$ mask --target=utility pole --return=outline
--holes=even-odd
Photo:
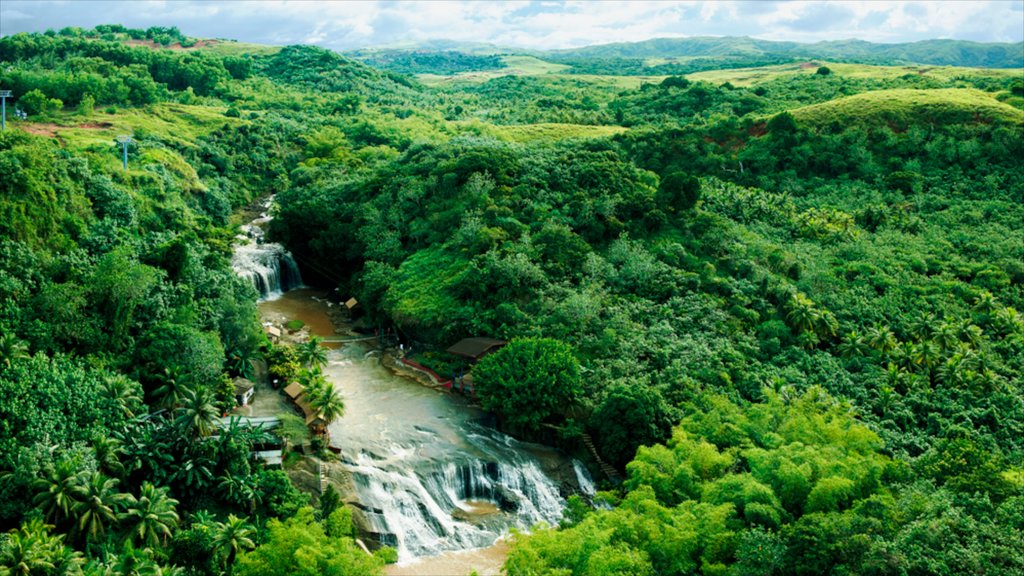
[[[0,90],[0,108],[2,108],[2,112],[0,112],[0,129],[5,131],[6,127],[6,98],[11,97],[13,92],[9,90]]]
[[[134,140],[130,136],[126,135],[120,135],[115,138],[122,145],[123,153],[123,166],[124,170],[127,170],[127,151],[128,145],[134,143]]]

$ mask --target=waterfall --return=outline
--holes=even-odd
[[[239,235],[232,258],[232,266],[236,274],[250,281],[258,293],[261,300],[274,299],[290,289],[302,287],[303,283],[298,266],[291,254],[281,244],[264,242],[265,233],[262,226],[272,220],[267,211],[272,201],[271,197],[264,205],[265,210],[260,217],[241,227],[243,233]]]
[[[363,452],[349,465],[361,502],[372,503],[372,507],[362,507],[364,514],[380,543],[396,547],[401,561],[448,551],[487,546],[494,543],[510,525],[526,529],[539,522],[557,524],[565,504],[558,487],[543,473],[537,463],[525,458],[517,458],[515,462],[472,459],[455,462],[436,462],[411,468],[394,458],[383,458]]]
[[[345,396],[346,414],[330,425],[330,445],[338,450],[346,475],[345,485],[353,488],[345,499],[359,510],[358,524],[369,539],[396,548],[400,564],[453,551],[489,547],[514,528],[528,529],[541,521],[554,526],[560,521],[567,495],[592,484],[584,468],[577,468],[558,450],[536,444],[521,442],[496,430],[487,414],[468,405],[463,397],[446,395],[397,375],[375,359],[367,358],[369,348],[365,343],[353,342],[331,352],[323,374]]]
[[[596,489],[591,476],[587,470],[580,461],[573,459],[573,465],[577,480],[581,493],[591,499],[596,493]]]

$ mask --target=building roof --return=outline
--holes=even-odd
[[[242,425],[261,428],[267,430],[280,426],[280,419],[276,417],[244,417],[235,415],[229,417],[218,419],[214,423],[217,428],[226,428],[230,426],[232,421],[236,421],[237,423]]]
[[[303,394],[305,388],[299,382],[293,382],[285,387],[284,391],[287,396],[293,400],[296,400],[299,396]]]
[[[255,451],[251,454],[257,458],[261,459],[264,463],[271,466],[276,465],[282,465],[283,450],[279,449],[274,450],[262,451]]]
[[[505,345],[506,341],[489,338],[475,337],[473,338],[465,338],[447,349],[447,352],[458,355],[474,359],[478,359],[491,352]]]
[[[280,338],[282,334],[280,329],[274,326],[267,326],[264,331],[269,335],[273,337]]]
[[[359,304],[357,300],[354,297],[349,299],[343,304],[350,310],[352,309]]]
[[[234,379],[234,391],[235,395],[242,395],[254,388],[255,384],[251,381],[247,379],[239,377]]]

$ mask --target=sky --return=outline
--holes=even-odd
[[[987,42],[1018,42],[1024,40],[1024,0],[910,1],[870,0],[785,1],[765,0],[673,1],[426,1],[235,0],[231,1],[171,0],[98,1],[76,0],[0,0],[0,35],[76,26],[87,28],[106,23],[119,23],[129,27],[177,26],[186,36],[229,39],[266,44],[314,44],[340,50],[442,39],[536,49],[569,48],[602,43],[638,41],[658,37],[713,36],[750,36],[763,39],[808,42],[856,38],[876,42],[904,42],[935,38],[949,38]]]

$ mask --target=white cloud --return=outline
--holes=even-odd
[[[558,48],[610,42],[637,41],[653,37],[744,35],[774,40],[809,41],[854,38],[888,43],[941,37],[988,41],[1024,41],[1024,0],[952,0],[931,2],[894,0],[704,1],[568,1],[564,2],[482,1],[335,1],[286,0],[203,2],[197,0],[83,1],[72,2],[3,0],[4,11],[0,12],[0,34],[117,22],[134,27],[177,25],[185,34],[268,43],[314,43],[337,49],[435,39],[473,41],[531,48]]]

